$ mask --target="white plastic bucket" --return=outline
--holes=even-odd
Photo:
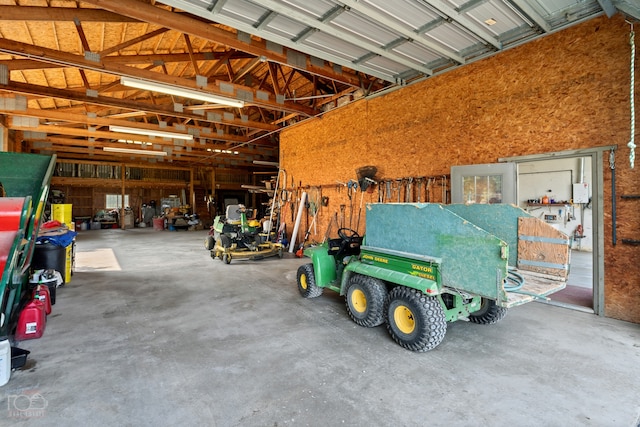
[[[0,341],[0,386],[4,385],[9,382],[11,371],[11,346],[8,339]]]

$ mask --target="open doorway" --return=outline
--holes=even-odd
[[[571,252],[568,278],[565,289],[550,295],[548,303],[586,311],[593,312],[595,307],[593,274],[594,246],[593,206],[591,202],[593,194],[592,169],[592,156],[576,156],[572,157],[543,159],[519,163],[517,169],[518,203],[521,208],[569,236]]]

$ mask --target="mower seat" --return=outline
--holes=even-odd
[[[245,207],[242,205],[228,205],[226,209],[226,218],[225,223],[233,225],[241,225],[241,215],[240,211]]]

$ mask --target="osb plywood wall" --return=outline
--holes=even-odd
[[[640,193],[640,161],[632,171],[629,166],[627,144],[630,132],[629,92],[630,70],[629,26],[619,14],[610,19],[602,17],[445,74],[371,100],[361,100],[285,131],[281,135],[281,164],[288,176],[287,188],[294,189],[299,186],[321,187],[322,196],[329,198],[328,205],[321,209],[316,229],[312,229],[311,240],[321,241],[331,217],[340,213],[340,205],[346,205],[347,226],[349,202],[345,189],[338,193],[335,183],[355,179],[355,170],[365,164],[378,167],[378,178],[392,178],[447,175],[451,166],[496,162],[498,158],[600,146],[617,145],[616,175],[618,202],[617,222],[618,244],[612,245],[611,190],[611,174],[606,159],[604,172],[605,250],[605,311],[608,316],[640,323],[640,247],[620,243],[622,237],[640,240],[640,200],[622,200],[619,195]],[[440,202],[442,195],[441,188],[433,189],[433,201]],[[361,196],[357,192],[353,215],[357,218]],[[378,194],[364,194],[364,202],[377,201]],[[286,212],[293,204],[286,204],[285,219],[291,224]],[[359,231],[364,232],[364,212]]]

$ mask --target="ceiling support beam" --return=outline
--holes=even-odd
[[[130,144],[118,142],[102,141],[89,141],[83,137],[79,139],[47,136],[46,138],[31,137],[27,132],[22,139],[23,141],[36,142],[44,142],[66,146],[75,146],[83,148],[97,147],[132,148],[140,148],[143,146],[136,144]],[[205,155],[211,155],[212,152],[206,150],[212,147],[224,148],[220,145],[215,145],[201,146],[197,145],[191,147],[191,153]],[[260,151],[248,148],[239,147],[238,149],[228,150],[248,155],[259,155],[264,154],[264,150]],[[172,148],[173,144],[159,144],[155,142],[152,144]],[[152,146],[147,146],[149,150],[158,150],[158,148],[152,148]],[[236,156],[233,154],[219,153],[223,155]],[[181,152],[185,152],[185,146]]]
[[[194,120],[202,122],[216,123],[238,127],[244,127],[269,131],[273,131],[279,129],[279,127],[271,124],[255,121],[244,121],[240,119],[225,119],[224,116],[219,118],[209,115],[201,115],[184,112],[178,112],[174,110],[173,105],[167,106],[109,97],[101,95],[97,97],[90,97],[82,92],[44,87],[44,86],[31,85],[20,82],[10,80],[7,86],[0,85],[0,90],[27,95],[31,95],[61,99],[105,107],[124,109],[134,111],[143,111],[148,113]],[[13,115],[21,112],[13,111]]]
[[[43,21],[47,22],[58,21],[64,21],[66,22],[78,20],[81,22],[120,23],[133,23],[140,22],[139,20],[104,10],[96,9],[57,7],[25,6],[0,6],[0,20],[7,21]]]
[[[312,116],[318,113],[314,109],[288,102],[278,103],[270,93],[268,99],[259,96],[253,88],[227,83],[225,85],[231,85],[235,94],[228,93],[220,89],[220,84],[209,84],[203,88],[198,87],[195,80],[173,76],[120,64],[91,61],[82,56],[0,38],[0,52],[26,57],[36,60],[88,70],[120,76],[132,77],[184,88],[199,90],[205,89],[209,93],[229,98],[238,98],[239,91],[252,94],[253,100],[250,104],[260,105],[266,108],[270,108],[281,111],[295,112],[305,115]]]
[[[124,42],[106,49],[102,50],[99,54],[104,60],[104,57],[112,53],[117,52],[128,47],[132,46],[155,37],[160,35],[170,30],[166,28],[161,28],[130,40]]]
[[[600,5],[607,16],[609,18],[611,18],[617,11],[616,7],[612,4],[611,0],[597,0]]]
[[[124,2],[120,0],[82,0],[84,2],[106,10],[145,22],[162,26],[173,30],[216,43],[225,45],[234,49],[253,54],[258,57],[263,56],[269,61],[288,65],[286,48],[281,52],[275,52],[268,49],[265,41],[252,40],[247,43],[238,39],[237,34],[190,17],[183,14],[175,13],[165,9],[142,2]],[[352,86],[358,86],[358,79],[354,74],[335,70],[332,64],[326,63],[321,66],[311,61],[311,57],[307,55],[305,70]]]
[[[91,138],[112,140],[117,139],[132,140],[151,143],[166,146],[174,146],[173,139],[160,137],[152,138],[147,136],[141,135],[118,132],[95,130],[80,128],[51,125],[38,125],[37,127],[23,126],[15,123],[14,118],[10,117],[8,121],[8,129],[16,130],[46,133],[48,135],[64,135]],[[212,133],[205,135],[201,135],[198,139],[203,139],[241,144],[247,143],[249,139],[227,135],[219,135]],[[175,132],[175,128],[161,128],[155,125],[146,127],[164,131],[171,130]],[[197,146],[200,142],[185,142],[183,146]],[[133,127],[129,121],[127,127]],[[135,128],[142,128],[139,125]]]
[[[93,125],[106,127],[110,125],[116,126],[133,127],[151,131],[165,131],[182,132],[171,127],[160,127],[159,125],[147,124],[125,120],[120,120],[112,118],[96,117],[92,117],[80,114],[75,114],[53,110],[29,109],[22,111],[9,110],[0,108],[0,114],[4,114],[16,116],[32,117],[49,121],[64,122],[68,124],[81,124],[89,126]],[[189,132],[197,136],[194,138],[210,139],[229,142],[248,142],[247,138],[226,134],[221,134],[212,133],[210,129],[194,126],[187,126],[185,132]],[[53,127],[49,126],[50,130],[58,129],[58,126]]]
[[[106,64],[114,63],[125,64],[154,64],[163,63],[186,62],[190,60],[189,56],[186,52],[185,54],[162,54],[140,55],[106,56],[102,56],[102,62]],[[0,60],[0,65],[7,66],[9,71],[32,70],[38,70],[67,67],[64,65],[49,63],[27,59],[12,59],[10,60]],[[215,61],[223,57],[233,60],[254,58],[254,56],[246,53],[234,51],[226,52],[214,52],[194,53],[193,58],[198,61]],[[112,53],[109,48],[100,52],[100,56]],[[122,45],[118,45],[118,50],[122,49]],[[168,30],[163,29],[163,32]]]

